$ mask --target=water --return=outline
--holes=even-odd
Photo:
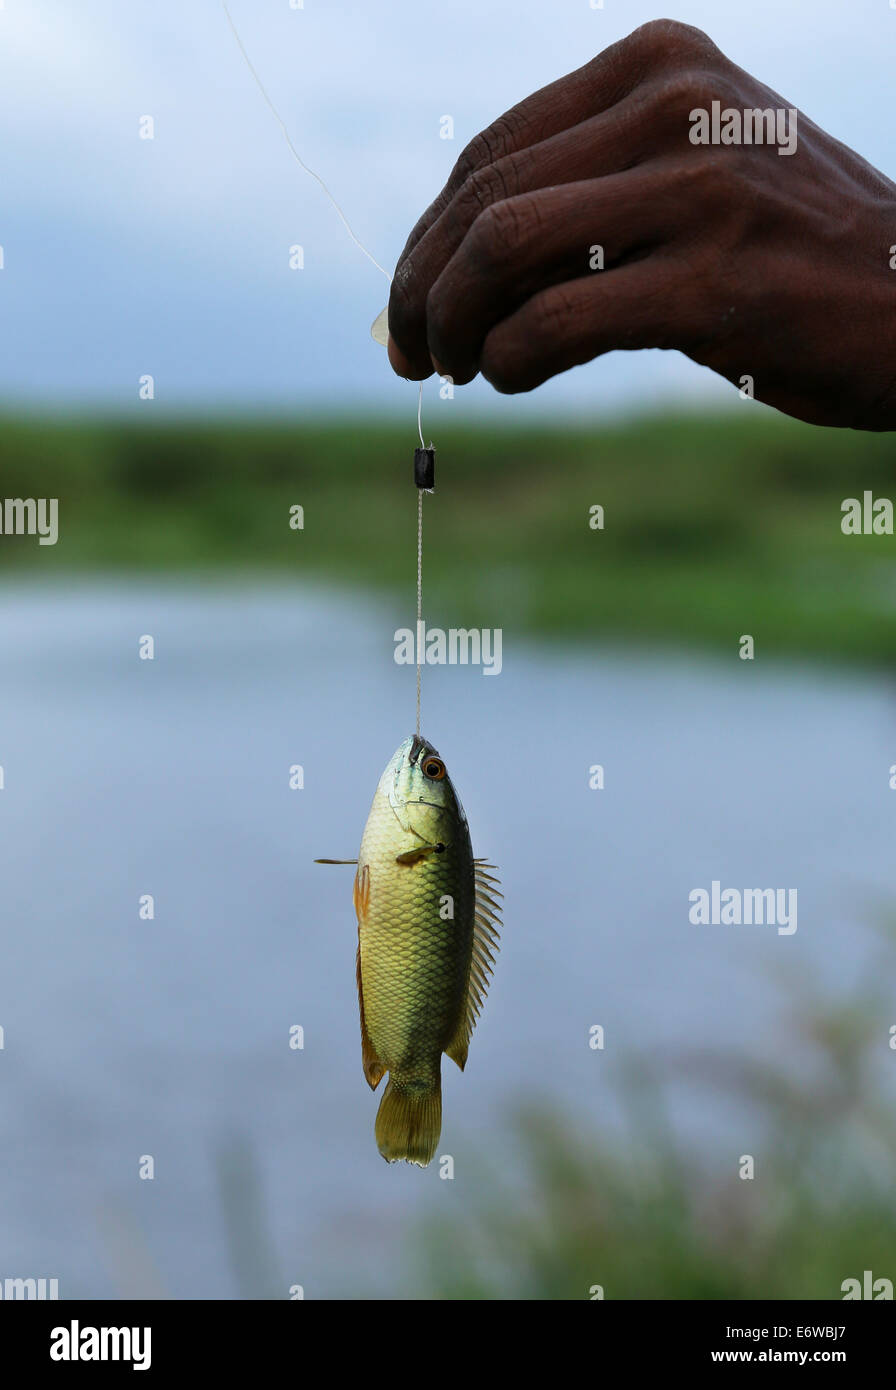
[[[477,1152],[501,1165],[506,1110],[522,1097],[550,1097],[586,1129],[618,1129],[621,1063],[634,1050],[667,1062],[699,1048],[787,1051],[787,1017],[774,979],[783,969],[842,993],[873,960],[869,921],[893,900],[891,763],[896,763],[896,707],[885,679],[755,663],[724,661],[529,646],[505,631],[502,675],[445,667],[424,674],[424,730],[444,756],[467,809],[476,852],[499,864],[507,898],[502,955],[464,1077],[446,1061],[442,1152],[454,1155],[457,1177],[382,1164],[372,1139],[375,1104],[360,1070],[350,869],[314,866],[314,856],[354,856],[379,772],[413,725],[413,672],[392,662],[391,631],[407,619],[397,607],[316,590],[173,588],[108,581],[63,589],[9,588],[0,602],[3,936],[0,999],[3,1157],[0,1277],[58,1277],[61,1296],[283,1297],[298,1283],[307,1297],[395,1292],[413,1286],[407,1234],[423,1212],[466,1202]],[[716,878],[726,887],[796,887],[800,914],[792,937],[767,926],[692,926],[687,895]],[[678,1088],[672,1120],[702,1143],[740,1143],[744,1119],[730,1096],[725,1107]],[[138,660],[138,638],[154,636],[155,660]],[[605,790],[589,790],[589,767],[605,766]],[[587,1046],[593,1023],[607,1030],[603,1052]],[[141,921],[137,903],[152,893],[156,918]],[[291,765],[303,765],[305,790],[289,789]],[[291,1025],[304,1027],[304,1050],[289,1048]],[[142,1155],[154,1158],[153,1181],[138,1178]]]

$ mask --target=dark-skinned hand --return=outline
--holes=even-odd
[[[613,349],[676,348],[739,386],[749,376],[756,398],[809,422],[874,430],[896,429],[896,202],[896,185],[799,113],[795,153],[779,154],[775,144],[693,144],[690,114],[694,109],[788,109],[792,106],[726,58],[704,33],[671,20],[648,23],[582,67],[513,107],[467,145],[443,190],[415,227],[396,267],[389,305],[389,357],[397,374],[419,380],[435,370],[462,385],[479,373],[504,394],[529,391],[551,377]],[[604,269],[591,269],[592,247],[603,247]]]

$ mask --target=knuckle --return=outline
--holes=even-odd
[[[657,169],[651,197],[659,216],[671,216],[673,225],[679,228],[700,225],[718,225],[719,217],[739,204],[739,163],[714,152],[689,148],[687,157],[664,161]]]
[[[470,233],[470,253],[477,270],[486,273],[497,269],[530,235],[531,221],[524,213],[521,198],[493,203],[484,210],[475,221]]]
[[[534,338],[543,347],[552,344],[569,336],[572,327],[576,321],[576,307],[570,294],[562,287],[556,287],[548,293],[542,296],[533,312],[532,327]]]
[[[726,152],[713,149],[692,161],[688,161],[689,172],[682,171],[690,193],[703,204],[712,203],[721,211],[728,211],[733,205],[731,199],[740,183],[741,171],[740,161],[726,157]]]
[[[450,189],[460,188],[479,167],[476,156],[476,142],[479,137],[475,137],[463,150],[457,159],[450,175],[447,186]]]
[[[463,185],[458,196],[463,206],[471,209],[475,214],[483,212],[492,205],[508,197],[510,192],[510,185],[504,169],[497,165],[490,165],[478,170],[469,176]]]
[[[511,154],[516,144],[518,132],[518,123],[509,112],[494,121],[479,137],[480,144],[485,156],[483,163],[495,163]]]
[[[674,71],[660,78],[652,85],[649,95],[650,104],[670,118],[685,120],[694,108],[708,109],[713,100],[727,101],[727,82],[720,76],[716,76],[699,67],[690,67],[685,69]]]
[[[717,193],[719,172],[718,163],[714,158],[703,156],[677,163],[667,176],[667,192],[689,200],[694,199],[700,205]]]
[[[456,164],[453,177],[458,183],[464,183],[474,174],[510,154],[515,146],[517,133],[515,122],[509,113],[500,117],[487,128],[476,135],[461,153]]]
[[[715,49],[715,45],[706,33],[695,27],[676,20],[662,18],[650,21],[640,26],[628,37],[634,49],[659,61],[673,61],[698,52],[703,53]]]

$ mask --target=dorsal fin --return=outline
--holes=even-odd
[[[474,912],[474,932],[471,963],[464,1009],[458,1029],[444,1052],[463,1070],[467,1059],[469,1045],[478,1015],[485,999],[494,958],[492,951],[498,951],[500,908],[495,899],[503,896],[495,886],[500,882],[487,871],[495,868],[483,859],[474,860],[475,903]]]

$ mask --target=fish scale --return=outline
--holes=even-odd
[[[370,876],[370,905],[359,931],[366,1023],[373,1048],[390,1073],[410,1077],[417,1067],[430,1077],[439,1070],[439,1057],[458,1029],[464,1005],[472,951],[475,891],[472,849],[465,823],[458,822],[457,832],[462,844],[425,857],[413,864],[396,864],[396,854],[413,850],[420,842],[412,832],[401,829],[386,795],[378,791],[364,834],[359,859],[359,872],[366,866]],[[439,909],[445,896],[453,898],[454,919],[443,920]]]

